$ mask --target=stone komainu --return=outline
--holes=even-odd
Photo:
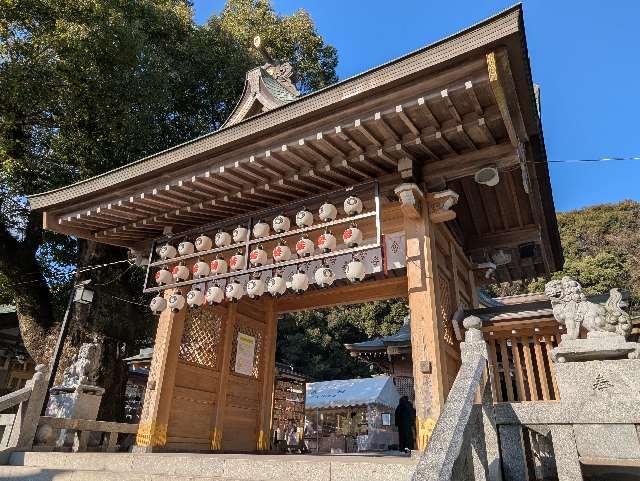
[[[546,284],[545,293],[551,301],[555,318],[562,324],[566,325],[567,333],[562,337],[568,339],[577,339],[582,325],[588,332],[589,337],[598,337],[610,335],[619,335],[626,338],[631,330],[631,323],[629,315],[621,308],[622,293],[616,288],[610,290],[610,297],[604,305],[597,304],[587,300],[580,284],[569,277],[564,277],[560,280],[553,280]]]

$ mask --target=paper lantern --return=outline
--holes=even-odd
[[[167,305],[167,303],[163,296],[160,293],[158,296],[154,297],[151,301],[149,305],[150,309],[153,313],[157,315],[159,314],[166,309]]]
[[[210,264],[210,270],[211,274],[223,274],[227,273],[228,265],[225,259],[219,254]]]
[[[284,240],[281,240],[278,246],[275,247],[272,252],[274,261],[277,262],[282,262],[290,260],[292,255],[291,250]]]
[[[304,207],[303,209],[296,214],[296,225],[301,228],[306,227],[313,225],[313,214]]]
[[[256,249],[252,250],[249,257],[250,263],[255,267],[262,266],[266,264],[268,259],[268,256],[266,252],[263,248],[261,244]]]
[[[177,312],[181,310],[184,306],[186,301],[185,302],[185,297],[180,293],[182,292],[178,290],[169,296],[167,303],[168,307],[170,308],[172,312]]]
[[[195,250],[195,248],[194,244],[188,241],[184,241],[179,243],[178,248],[178,252],[180,256],[183,256],[193,254]]]
[[[172,273],[168,270],[166,266],[156,272],[155,277],[156,283],[159,285],[171,284],[174,281]]]
[[[246,285],[246,289],[248,296],[252,299],[260,296],[264,293],[265,289],[265,282],[260,278],[255,278],[248,281]]]
[[[242,250],[238,248],[238,251],[230,258],[229,263],[229,268],[233,271],[237,271],[245,269],[245,257]]]
[[[254,238],[259,238],[268,236],[270,232],[270,225],[261,220],[260,220],[254,225],[253,230],[253,234]]]
[[[175,266],[172,271],[173,277],[176,282],[186,281],[189,277],[189,268],[183,263],[185,262],[180,262],[180,264]]]
[[[345,200],[343,205],[345,213],[349,216],[357,215],[361,213],[363,209],[363,204],[360,198],[354,196],[350,196]]]
[[[221,303],[224,299],[225,293],[223,289],[216,284],[214,284],[208,288],[206,295],[206,299],[209,304],[217,304]]]
[[[329,230],[325,230],[323,234],[318,237],[317,242],[317,246],[321,249],[323,253],[327,253],[335,250],[337,241],[335,237]]]
[[[297,271],[299,272],[294,273],[292,277],[291,284],[291,288],[296,294],[301,294],[307,290],[309,286],[309,281],[308,277],[306,273],[301,271]]]
[[[343,240],[345,244],[349,247],[355,247],[359,245],[362,241],[363,236],[362,231],[358,228],[356,224],[351,224],[351,227],[347,228],[343,233]]]
[[[296,242],[296,251],[299,257],[307,257],[313,254],[315,249],[314,243],[309,239],[307,234],[305,234]]]
[[[216,247],[225,247],[231,245],[231,237],[229,233],[223,231],[219,231],[214,235],[214,240]]]
[[[290,230],[290,219],[284,215],[280,214],[274,218],[272,224],[273,228],[276,233],[283,233]]]
[[[365,268],[363,262],[358,259],[354,259],[348,263],[346,270],[346,274],[348,279],[352,282],[357,282],[363,280],[365,276]]]
[[[209,237],[203,234],[200,235],[200,236],[196,238],[195,243],[195,247],[198,252],[205,251],[212,249],[213,243],[212,239]]]
[[[197,279],[209,276],[211,270],[209,264],[199,259],[192,267],[193,279]]]
[[[232,301],[236,301],[240,299],[243,295],[243,290],[242,285],[235,279],[227,285],[225,290],[227,299]]]
[[[335,205],[327,201],[319,207],[319,218],[324,222],[334,221],[337,217],[337,209]]]
[[[335,279],[335,275],[332,270],[325,265],[321,265],[315,272],[314,276],[316,284],[320,287],[329,287],[334,283]]]
[[[286,290],[286,283],[283,277],[279,274],[275,274],[267,283],[267,289],[270,294],[274,297],[280,296],[284,294]]]
[[[160,248],[158,252],[161,259],[165,260],[174,258],[177,254],[177,249],[173,246],[172,245],[167,243]]]
[[[246,227],[238,225],[235,229],[234,229],[232,234],[234,243],[246,242],[248,235],[248,230]]]
[[[205,295],[199,288],[195,287],[188,292],[186,299],[187,304],[191,307],[199,307],[203,305],[205,301]]]

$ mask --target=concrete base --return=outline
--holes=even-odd
[[[272,480],[307,481],[410,481],[418,461],[409,457],[370,456],[264,455],[185,454],[166,454],[50,453],[21,452],[12,454],[10,468],[28,469],[34,472],[55,471],[73,475],[73,479],[102,480],[119,480],[123,481],[143,479],[147,481],[196,479],[200,481],[215,480],[219,481],[228,480],[261,481]],[[8,474],[0,467],[0,478]],[[53,477],[34,477],[34,479],[58,479]]]

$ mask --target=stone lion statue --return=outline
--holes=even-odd
[[[629,315],[620,307],[622,296],[621,292],[615,288],[610,290],[610,296],[606,303],[602,305],[588,301],[579,283],[569,277],[564,277],[560,280],[552,280],[545,285],[545,293],[551,302],[554,316],[559,323],[566,326],[567,333],[562,336],[563,339],[577,339],[582,325],[588,332],[588,337],[599,337],[619,335],[626,339],[631,330],[631,323]]]
[[[85,343],[80,346],[77,358],[64,372],[63,379],[63,386],[94,385],[97,379],[99,373],[101,353],[101,346],[97,343]]]

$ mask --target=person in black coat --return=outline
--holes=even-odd
[[[414,439],[413,432],[415,421],[416,412],[412,404],[409,400],[407,396],[402,396],[395,411],[395,425],[397,426],[399,435],[399,447],[400,451],[409,451],[414,449]]]

